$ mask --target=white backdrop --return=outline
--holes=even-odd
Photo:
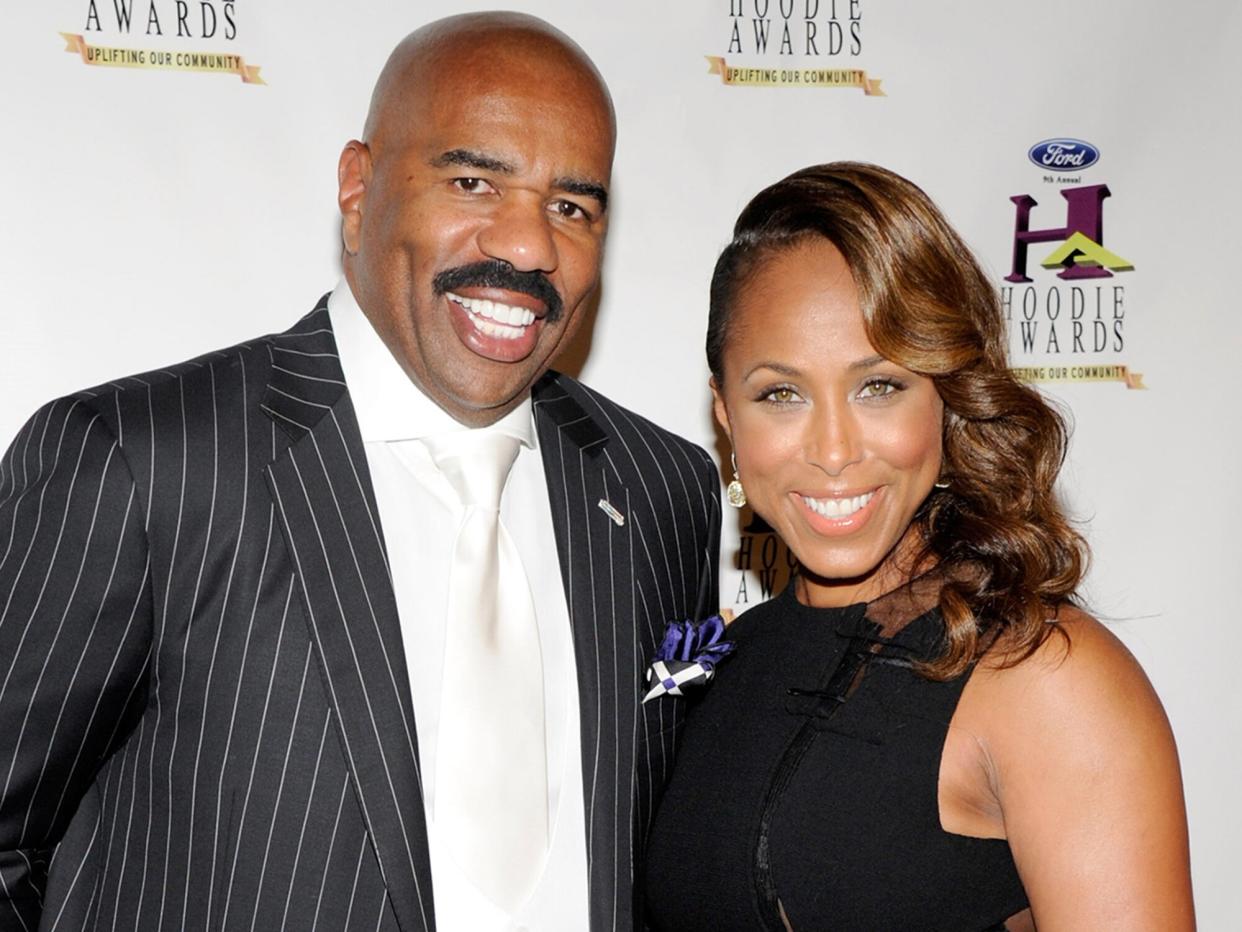
[[[1115,381],[1047,385],[1071,410],[1077,427],[1063,487],[1095,550],[1088,599],[1140,658],[1164,701],[1178,739],[1188,795],[1196,898],[1202,929],[1236,928],[1233,867],[1242,861],[1238,774],[1242,766],[1242,705],[1234,691],[1242,631],[1233,615],[1240,548],[1231,527],[1242,513],[1236,470],[1242,439],[1231,378],[1242,344],[1229,272],[1242,187],[1234,147],[1241,144],[1234,58],[1242,40],[1242,11],[1229,0],[1183,4],[1113,0],[1057,7],[1006,0],[835,0],[530,0],[520,5],[565,29],[594,57],[613,90],[621,129],[601,311],[568,363],[596,388],[715,450],[702,348],[710,269],[739,209],[757,189],[803,165],[842,158],[876,161],[913,178],[943,206],[1001,284],[1009,270],[1017,194],[1033,196],[1032,230],[1065,225],[1063,188],[1107,184],[1103,244],[1134,267],[1086,284],[1092,319],[1097,284],[1111,336],[1114,288],[1122,288],[1122,345],[1072,351],[1071,285],[1038,264],[1058,243],[1034,244],[1029,263],[1038,349],[1029,353],[1015,336],[1014,365],[1124,365],[1142,374],[1143,390]],[[8,10],[0,105],[5,187],[0,249],[4,309],[0,316],[0,443],[6,443],[36,406],[52,396],[289,326],[339,275],[334,167],[342,142],[359,133],[372,82],[395,40],[428,19],[493,3],[206,1],[189,3],[179,39],[176,0],[29,0]],[[201,52],[242,57],[266,83],[246,83],[236,74],[90,65],[63,32],[89,45],[167,53]],[[882,94],[851,87],[726,87],[706,58],[808,76],[808,69],[863,69]],[[1099,163],[1074,173],[1049,172],[1027,159],[1032,145],[1056,136],[1084,140],[1100,151]],[[740,609],[761,597],[762,583],[735,568],[739,528],[726,528],[722,602]],[[1063,319],[1047,320],[1052,291],[1063,301]],[[790,13],[791,40],[781,55],[782,10]],[[1061,328],[1059,352],[1047,352],[1047,328]],[[755,28],[770,30],[766,51],[755,48]],[[128,33],[116,21],[127,2],[133,11]],[[758,564],[764,537],[746,544]],[[809,12],[816,48],[806,45]]]

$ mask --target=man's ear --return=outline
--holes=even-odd
[[[709,379],[709,385],[713,398],[713,412],[717,422],[732,444],[732,432],[727,408],[725,404],[721,390],[714,376]]]
[[[366,192],[372,176],[372,163],[370,151],[366,144],[357,140],[351,140],[345,146],[338,162],[338,203],[342,218],[342,238],[345,252],[350,255],[356,255],[359,249]]]

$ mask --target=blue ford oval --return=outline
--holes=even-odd
[[[1094,145],[1081,140],[1070,138],[1054,138],[1037,143],[1028,151],[1028,157],[1035,165],[1047,170],[1062,172],[1077,172],[1094,164],[1099,160],[1100,152]]]

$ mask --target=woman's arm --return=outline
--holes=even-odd
[[[1040,932],[1065,929],[1152,930],[1167,932],[1194,928],[1185,809],[1176,747],[1164,710],[1137,661],[1105,627],[1084,613],[1064,610],[1060,617],[1070,640],[1051,636],[1034,656],[1009,669],[980,668],[975,674],[990,695],[984,737],[995,771],[995,790],[1003,816],[1004,828]]]

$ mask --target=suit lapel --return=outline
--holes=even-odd
[[[429,861],[412,706],[397,609],[364,450],[351,401],[346,391],[324,301],[291,331],[272,339],[272,373],[263,407],[292,442],[267,468],[267,481],[302,591],[306,618],[354,787],[399,924],[403,930],[431,930],[434,925]]]
[[[537,384],[534,394],[537,427],[549,488],[557,545],[574,638],[580,702],[584,792],[592,930],[630,928],[633,923],[631,898],[632,840],[635,767],[636,700],[639,674],[636,648],[631,509],[629,495],[605,452],[609,437],[553,373]]]

